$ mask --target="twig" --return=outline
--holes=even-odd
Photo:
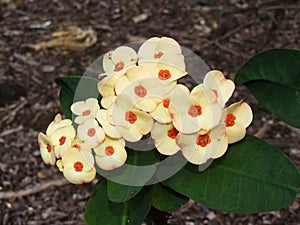
[[[238,57],[249,58],[249,56],[243,53],[239,53],[235,51],[224,46],[217,41],[214,43],[214,44],[221,49],[227,52],[229,52],[229,53]]]
[[[222,36],[215,39],[215,40],[207,42],[207,43],[202,46],[202,50],[204,48],[206,48],[213,44],[217,44],[215,43],[218,42],[227,38],[228,37],[232,36],[233,34],[237,33],[242,30],[252,25],[257,21],[253,20],[241,26],[236,28],[236,29],[231,30]]]
[[[263,126],[254,134],[255,137],[262,138],[269,129],[270,125],[269,122],[265,122]]]
[[[14,109],[0,120],[0,124],[3,124],[4,122],[7,123],[11,121],[17,113],[18,112],[29,102],[25,99],[27,98],[21,98],[21,103],[14,108],[16,109]]]
[[[3,137],[17,132],[23,130],[23,126],[21,125],[17,127],[12,129],[4,130],[1,134],[0,132],[0,137]]]
[[[17,198],[25,196],[34,194],[42,191],[50,187],[55,186],[62,186],[70,183],[64,178],[61,179],[47,182],[40,184],[30,189],[27,189],[14,192],[15,191],[1,192],[0,193],[0,199],[4,199]]]

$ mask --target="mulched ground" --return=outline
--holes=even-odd
[[[300,1],[278,1],[274,0],[262,1],[224,0],[220,1],[196,0],[151,0],[112,1],[80,0],[74,1],[0,0],[0,172],[0,192],[32,190],[41,184],[57,181],[61,182],[62,175],[58,173],[57,169],[46,165],[42,162],[37,145],[37,135],[39,131],[45,131],[46,126],[60,109],[58,102],[58,88],[53,81],[55,77],[69,75],[81,75],[96,58],[110,49],[129,42],[144,40],[153,36],[167,36],[175,38],[180,44],[194,51],[213,69],[222,70],[229,78],[234,78],[234,71],[253,55],[264,50],[272,48],[300,48]],[[16,198],[0,199],[0,224],[30,224],[85,224],[83,218],[85,207],[94,183],[78,186],[60,183],[58,187],[50,187],[37,193]],[[282,224],[300,225],[300,195],[290,206],[278,211],[248,215],[240,215],[214,210],[190,201],[186,206],[169,215],[169,224],[183,225],[218,224],[233,225]],[[300,167],[299,139],[300,131],[280,122],[260,106],[244,87],[239,87],[234,96],[238,99],[243,98],[250,103],[254,111],[255,119],[248,132],[252,134],[260,131],[262,138],[284,151]],[[83,29],[92,28],[97,32],[98,42],[91,47],[80,51],[69,50],[59,47],[35,51],[30,45],[51,39],[51,33],[58,30],[66,30],[71,26],[77,26]],[[147,224],[163,224],[161,219]],[[152,215],[160,216],[156,211]]]

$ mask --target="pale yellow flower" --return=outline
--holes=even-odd
[[[138,52],[139,62],[138,60],[139,65],[146,63],[155,61],[156,62],[165,62],[169,64],[179,68],[180,69],[185,70],[185,66],[184,57],[182,54],[182,51],[180,46],[174,39],[166,37],[159,38],[157,37],[153,37],[144,42],[140,47]]]
[[[96,175],[96,170],[94,166],[94,158],[90,150],[91,149],[86,149],[74,147],[71,147],[63,154],[61,162],[58,163],[58,166],[63,173],[66,179],[70,182],[74,184],[79,184],[91,182],[95,177]]]
[[[40,147],[41,155],[45,163],[48,164],[55,165],[56,158],[60,158],[64,151],[71,147],[72,141],[75,137],[76,133],[72,125],[72,121],[68,119],[62,119],[61,115],[57,114],[54,119],[49,125],[46,130],[46,135],[41,132],[38,136],[38,142]]]
[[[185,91],[181,88],[177,86],[174,90],[174,94],[170,99],[169,111],[171,115],[173,123],[175,127],[179,132],[187,134],[191,134],[197,132],[202,129],[205,130],[209,130],[215,126],[220,122],[221,117],[222,109],[218,103],[216,96],[212,91],[207,89],[202,86],[204,85],[199,85],[194,88],[190,94]]]
[[[110,112],[111,111],[102,109],[100,110],[99,110],[96,116],[97,121],[101,124],[102,128],[107,136],[111,137],[112,138],[121,138],[121,136],[118,130],[115,126],[111,124],[111,118],[108,117],[111,117]]]
[[[92,118],[93,120],[96,116],[97,111],[100,110],[100,107],[96,98],[89,98],[84,101],[82,101],[76,102],[71,105],[71,111],[77,116],[74,121],[75,123],[80,124],[86,120],[90,119]]]
[[[114,75],[118,73],[121,73],[129,67],[136,64],[137,60],[137,53],[131,48],[126,46],[122,46],[117,48],[113,51],[111,51],[105,54],[103,58],[103,68],[106,74],[110,75]]]
[[[101,106],[107,109],[112,105],[117,95],[115,88],[117,80],[119,79],[122,74],[118,74],[118,75],[104,77],[101,81],[98,82],[98,90],[102,97],[101,102]]]
[[[135,142],[141,140],[142,136],[147,134],[151,131],[153,124],[153,120],[151,116],[146,112],[140,110],[136,108],[130,98],[126,95],[118,95],[112,109],[112,122],[117,128],[122,137],[126,140],[131,142]]]
[[[55,165],[56,159],[54,150],[53,145],[51,142],[51,141],[46,135],[41,132],[38,135],[38,142],[41,154],[41,156],[44,162],[47,164]]]
[[[108,137],[106,137],[103,143],[96,148],[94,150],[95,154],[95,159],[96,163],[101,169],[106,170],[112,170],[121,166],[126,162],[127,157],[127,153],[125,149],[125,143],[124,139],[115,139]]]
[[[173,125],[172,123],[164,124],[160,124],[162,123],[155,122],[151,131],[151,136],[157,149],[161,154],[168,155],[172,155],[179,151],[180,149],[176,142],[176,138],[179,132],[178,131]]]
[[[166,94],[165,98],[161,101],[155,109],[154,111],[150,112],[150,114],[153,118],[154,119],[160,123],[170,123],[172,120],[169,110],[169,107],[171,99],[172,98],[174,97],[174,88],[170,92]],[[186,93],[186,95],[189,95],[190,93],[187,87],[183,85],[179,84],[175,86],[178,88],[181,88],[184,93]]]
[[[222,72],[217,70],[212,70],[205,75],[203,82],[204,87],[211,90],[216,94],[218,102],[221,106],[222,107],[224,107],[226,102],[228,101],[232,94],[235,88],[234,82],[228,79],[226,79]]]
[[[207,132],[208,131],[201,130],[195,133],[191,134],[185,134],[179,133],[176,140],[181,150],[184,157],[191,163],[198,165],[205,163],[208,159],[212,158],[216,158],[222,156],[226,152],[228,145],[228,140],[225,133],[225,124],[220,124],[211,130]]]
[[[236,103],[235,103],[224,109],[222,116],[222,121],[224,121],[226,125],[226,134],[228,138],[228,140],[230,144],[238,141],[244,138],[244,137],[246,133],[246,128],[249,126],[253,119],[253,116],[252,111],[250,107],[247,103],[242,100]]]
[[[77,137],[81,140],[91,148],[94,148],[101,144],[105,137],[105,134],[103,130],[95,119],[90,119],[85,121],[77,127]]]

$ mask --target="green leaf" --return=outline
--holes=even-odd
[[[107,181],[103,180],[98,182],[90,199],[87,206],[85,214],[85,219],[87,224],[90,225],[140,225],[148,213],[150,209],[154,190],[153,186],[144,187],[140,193],[130,200],[123,203],[114,203],[108,200],[106,186],[106,182]]]
[[[99,92],[97,87],[99,80],[98,80],[94,78],[83,76],[68,76],[64,77],[59,77],[55,79],[55,82],[61,87],[60,96],[60,102],[62,109],[63,113],[65,114],[66,118],[72,119],[72,113],[70,109],[70,107],[74,102],[79,101],[85,100],[89,98],[97,98],[99,102],[101,100]]]
[[[300,183],[300,175],[297,168],[289,158],[280,151],[272,146],[261,140],[252,136],[246,136],[243,140],[230,146],[224,157],[214,161],[208,169],[202,172],[198,172],[196,166],[189,164],[177,174],[163,183],[176,191],[187,196],[196,201],[209,207],[215,208],[220,210],[239,213],[252,213],[277,210],[291,203],[296,197]]]
[[[177,209],[186,204],[189,199],[185,196],[178,193],[167,187],[160,184],[156,184],[155,187],[155,192],[152,204],[155,208],[161,211],[172,211]]]
[[[245,84],[250,90],[260,103],[275,115],[284,121],[293,126],[300,128],[300,54],[300,50],[276,49],[272,49],[257,55],[252,58],[238,70],[235,80],[236,84]]]
[[[125,165],[112,171],[101,171],[100,174],[108,178],[107,187],[107,194],[110,201],[117,202],[124,202],[138,194],[144,185],[151,179],[154,174],[156,170],[156,163],[159,162],[159,158],[154,150],[148,151],[135,151],[127,148],[128,157]]]

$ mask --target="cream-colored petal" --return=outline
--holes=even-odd
[[[44,162],[47,164],[55,165],[56,159],[54,149],[50,139],[44,134],[41,131],[38,135],[38,142],[40,149],[41,156]]]
[[[81,124],[82,122],[91,118],[95,118],[95,116],[98,110],[100,110],[100,106],[98,104],[98,100],[94,98],[88,98],[88,99],[84,101],[80,101],[72,104],[71,107],[71,111],[77,116],[74,121],[78,124]]]
[[[213,91],[206,89],[203,85],[199,85],[195,87],[194,87],[191,93],[191,100],[194,106],[195,105],[200,105],[202,109],[202,113],[201,116],[197,117],[199,119],[198,122],[201,126],[201,129],[208,130],[209,130],[219,124],[222,114],[222,107],[218,104],[217,99],[213,92]]]
[[[185,64],[180,45],[173,39],[165,37],[159,38],[155,37],[148,40],[142,44],[138,52],[139,60],[139,65],[141,65],[150,62],[162,62],[167,63],[183,70],[185,70]]]
[[[75,147],[71,147],[63,154],[62,159],[62,163],[64,167],[68,165],[74,165],[74,163],[78,161],[82,163],[83,167],[82,166],[82,171],[90,171],[94,166],[94,158],[91,151],[88,149],[79,148]]]
[[[173,92],[173,96],[170,96],[169,112],[171,116],[173,124],[179,132],[188,133],[192,133],[196,132],[201,129],[200,128],[197,117],[191,117],[188,113],[189,108],[193,105],[189,96],[189,95],[180,88],[176,87]]]
[[[215,149],[218,151],[214,151],[214,155],[213,153],[212,158],[215,158],[213,159],[221,157],[224,155],[228,148],[228,138],[226,134],[225,134],[222,139],[221,143],[218,149]]]
[[[63,173],[63,168],[62,161],[60,158],[58,161],[57,159],[56,165],[61,173],[62,171]]]
[[[155,110],[150,113],[151,116],[157,121],[161,123],[170,123],[172,121],[171,116],[169,112],[169,110],[167,106],[166,108],[167,103],[165,102],[169,102],[169,98],[166,98],[157,106]]]
[[[228,79],[226,79],[222,72],[217,70],[212,70],[205,75],[203,82],[204,86],[209,89],[213,90],[216,95],[217,95],[218,101],[221,106],[224,107],[225,103],[228,101],[232,94],[235,88],[234,82]]]
[[[75,171],[74,166],[74,165],[69,164],[65,166],[64,167],[63,174],[65,177],[70,183],[77,184],[89,183],[90,182],[95,178],[96,174],[96,170],[97,169],[93,168],[89,171],[83,171],[79,172]]]
[[[96,116],[96,118],[101,125],[106,135],[112,138],[119,138],[121,137],[120,133],[119,133],[117,128],[109,122],[110,120],[108,118],[108,114],[107,110],[99,110]]]
[[[238,123],[237,122],[234,126],[230,127],[226,127],[226,134],[228,138],[228,143],[231,144],[236,142],[244,138],[246,134],[246,130],[244,126]]]
[[[104,140],[105,136],[105,134],[101,127],[100,127],[95,119],[92,119],[85,121],[77,127],[78,138],[80,139],[86,144],[93,148],[99,145]]]
[[[56,158],[61,158],[65,151],[66,151],[72,146],[73,138],[72,138],[65,136],[63,137],[65,137],[63,143],[62,142],[55,146],[54,147]]]
[[[55,132],[55,130],[57,130],[59,128],[72,125],[72,121],[69,119],[63,119],[62,121],[62,118],[60,114],[57,114],[54,119],[49,125],[47,128],[46,133],[47,136],[49,136]]]
[[[163,62],[149,62],[145,64],[142,65],[145,67],[157,78],[166,85],[167,84],[171,81],[177,80],[182,77],[188,74],[187,73],[186,71],[179,68],[176,65]],[[165,75],[165,76],[162,75],[166,74]]]
[[[56,129],[54,133],[51,135],[49,137],[54,146],[58,146],[61,145],[61,138],[65,138],[67,137],[72,139],[75,138],[76,132],[73,126],[67,126],[63,127]]]
[[[103,66],[104,70],[107,74],[111,75],[115,73],[124,71],[126,68],[130,66],[135,64],[137,60],[137,55],[135,51],[131,48],[126,46],[121,46],[116,49],[105,54],[103,58]]]
[[[156,122],[156,124],[155,122],[151,131],[151,136],[157,149],[161,154],[168,155],[172,155],[179,151],[180,149],[176,142],[177,131],[173,125],[172,123],[167,124],[163,124]]]
[[[235,103],[230,106],[226,109],[227,114],[231,113],[235,115],[236,117],[236,123],[238,123],[244,126],[245,128],[249,126],[253,119],[253,116],[252,111],[250,107],[247,103],[242,100],[242,101]]]
[[[123,165],[126,161],[127,157],[127,153],[125,149],[125,143],[123,139],[114,139],[107,137],[106,137],[104,141],[101,145],[94,149],[96,156],[95,155],[96,164],[102,169],[107,170],[111,170],[119,167]]]
[[[153,77],[146,77],[148,78],[143,78],[139,80],[137,80],[128,85],[120,94],[129,96],[132,102],[135,106],[136,107],[144,111],[149,112],[153,111],[162,100],[165,96],[165,92],[164,87],[161,82],[157,79]]]
[[[130,142],[134,142],[139,141],[142,137],[144,135],[148,134],[151,130],[153,126],[153,120],[151,116],[147,113],[142,111],[136,110],[132,110],[133,113],[137,116],[137,120],[132,124],[126,121],[127,122],[127,126],[117,126],[117,128],[122,137],[126,140]]]
[[[116,75],[112,76],[105,77],[100,81],[98,83],[98,90],[102,97],[101,102],[102,107],[106,108],[106,109],[110,107],[113,103],[115,99],[116,95],[115,86],[117,81],[120,77],[122,75]]]

